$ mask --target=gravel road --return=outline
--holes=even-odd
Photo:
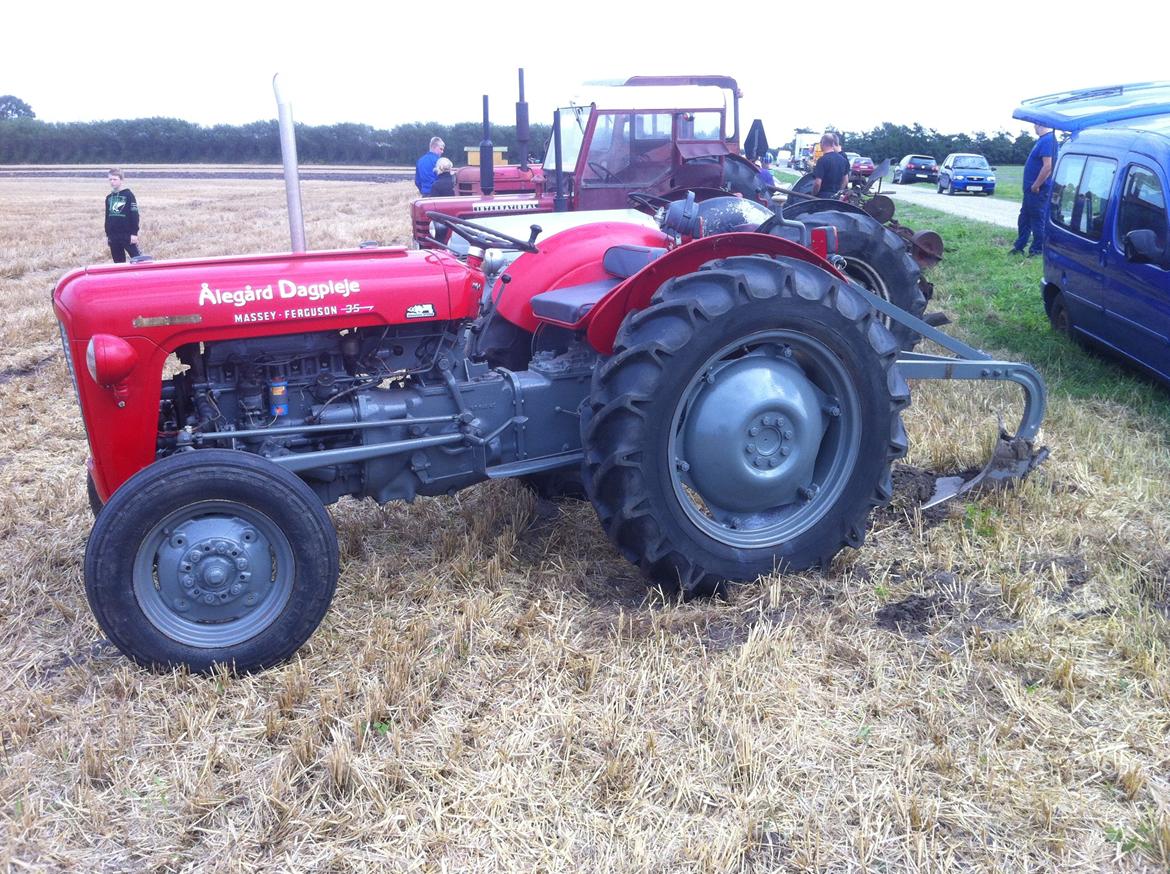
[[[905,185],[894,185],[888,180],[883,180],[881,193],[890,196],[894,201],[918,204],[962,217],[985,222],[1012,229],[1016,229],[1020,206],[1018,202],[970,194],[959,194],[952,196],[938,194],[935,185],[922,183]]]

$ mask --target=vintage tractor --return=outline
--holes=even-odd
[[[826,565],[843,547],[861,546],[871,510],[891,499],[891,465],[908,447],[900,416],[910,399],[906,377],[1014,381],[1025,389],[1025,411],[1015,438],[1003,437],[985,477],[1023,476],[1043,456],[1032,449],[1044,410],[1044,383],[1028,365],[991,360],[846,279],[832,250],[833,231],[792,221],[785,236],[735,230],[715,206],[687,199],[660,207],[657,226],[599,221],[542,238],[539,228],[517,237],[453,216],[433,214],[466,244],[463,252],[377,248],[91,267],[60,280],[52,297],[91,448],[90,485],[97,516],[85,554],[85,587],[98,623],[120,650],[143,666],[209,671],[216,665],[255,670],[288,658],[309,638],[329,607],[339,573],[338,545],[326,506],[345,494],[385,501],[446,494],[486,480],[577,472],[610,540],[655,583],[692,595],[715,593],[725,582]],[[955,352],[958,357],[903,352],[883,321],[907,326]],[[291,213],[299,214],[296,184],[289,184]]]
[[[456,197],[417,199],[410,208],[415,243],[423,248],[436,245],[428,213],[434,211],[474,220],[490,216],[625,208],[630,192],[662,195],[689,190],[719,194],[738,193],[766,203],[769,195],[758,179],[757,168],[744,156],[740,144],[739,89],[735,79],[727,76],[635,76],[618,86],[596,89],[592,103],[564,107],[555,113],[553,135],[542,166],[508,166],[500,172],[490,167],[490,148],[481,157],[481,167],[459,170]],[[521,96],[517,116],[519,135],[526,144],[527,115],[521,72]],[[477,179],[482,169],[484,176],[492,190],[485,194]],[[485,138],[488,125],[485,101]]]

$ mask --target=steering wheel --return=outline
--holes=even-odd
[[[531,226],[531,234],[529,240],[525,241],[462,218],[438,212],[427,212],[427,217],[435,223],[444,225],[453,233],[467,241],[470,245],[485,249],[490,248],[517,250],[529,253],[539,253],[535,241],[542,229],[537,225]]]
[[[656,195],[640,192],[632,192],[627,194],[628,200],[638,209],[652,215],[660,208],[669,206],[672,201]]]
[[[612,173],[606,168],[598,162],[587,162],[587,166],[595,172],[600,177],[602,182],[607,183],[616,183],[620,181],[615,174]]]

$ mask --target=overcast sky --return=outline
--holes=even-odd
[[[356,122],[387,128],[410,121],[478,121],[483,93],[491,97],[493,121],[513,123],[518,67],[524,67],[532,121],[548,122],[554,106],[582,91],[580,83],[639,74],[724,74],[739,79],[745,130],[752,117],[762,118],[772,144],[788,139],[796,126],[864,131],[882,122],[923,125],[946,133],[1026,129],[1009,116],[1020,99],[1072,88],[1166,78],[1163,35],[1170,16],[1164,3],[1084,6],[995,2],[862,4],[843,1],[790,3],[536,2],[444,3],[284,3],[208,0],[190,3],[110,4],[15,1],[2,14],[7,38],[0,53],[0,94],[11,93],[30,103],[39,118],[52,121],[168,116],[204,124],[239,123],[276,117],[271,78],[278,70],[286,77],[297,121],[313,124]],[[837,16],[833,26],[818,25],[828,8]]]

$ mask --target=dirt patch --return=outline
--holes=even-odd
[[[0,371],[0,385],[5,384],[16,379],[20,379],[32,376],[36,374],[52,361],[55,356],[51,354],[41,359],[30,364],[6,368]]]
[[[929,529],[940,525],[949,517],[951,509],[949,501],[927,508],[921,507],[934,496],[937,481],[942,477],[959,476],[966,480],[979,471],[963,471],[957,474],[944,474],[907,464],[895,464],[892,469],[893,497],[888,505],[875,511],[874,518],[883,521],[900,520],[904,514],[919,507],[924,529]]]
[[[1020,623],[1007,617],[1003,600],[998,589],[977,585],[950,572],[938,571],[922,580],[921,591],[879,608],[875,614],[875,625],[881,629],[913,638],[936,634],[952,645],[961,646],[966,637],[975,629],[985,632],[1007,631],[1017,627]]]

